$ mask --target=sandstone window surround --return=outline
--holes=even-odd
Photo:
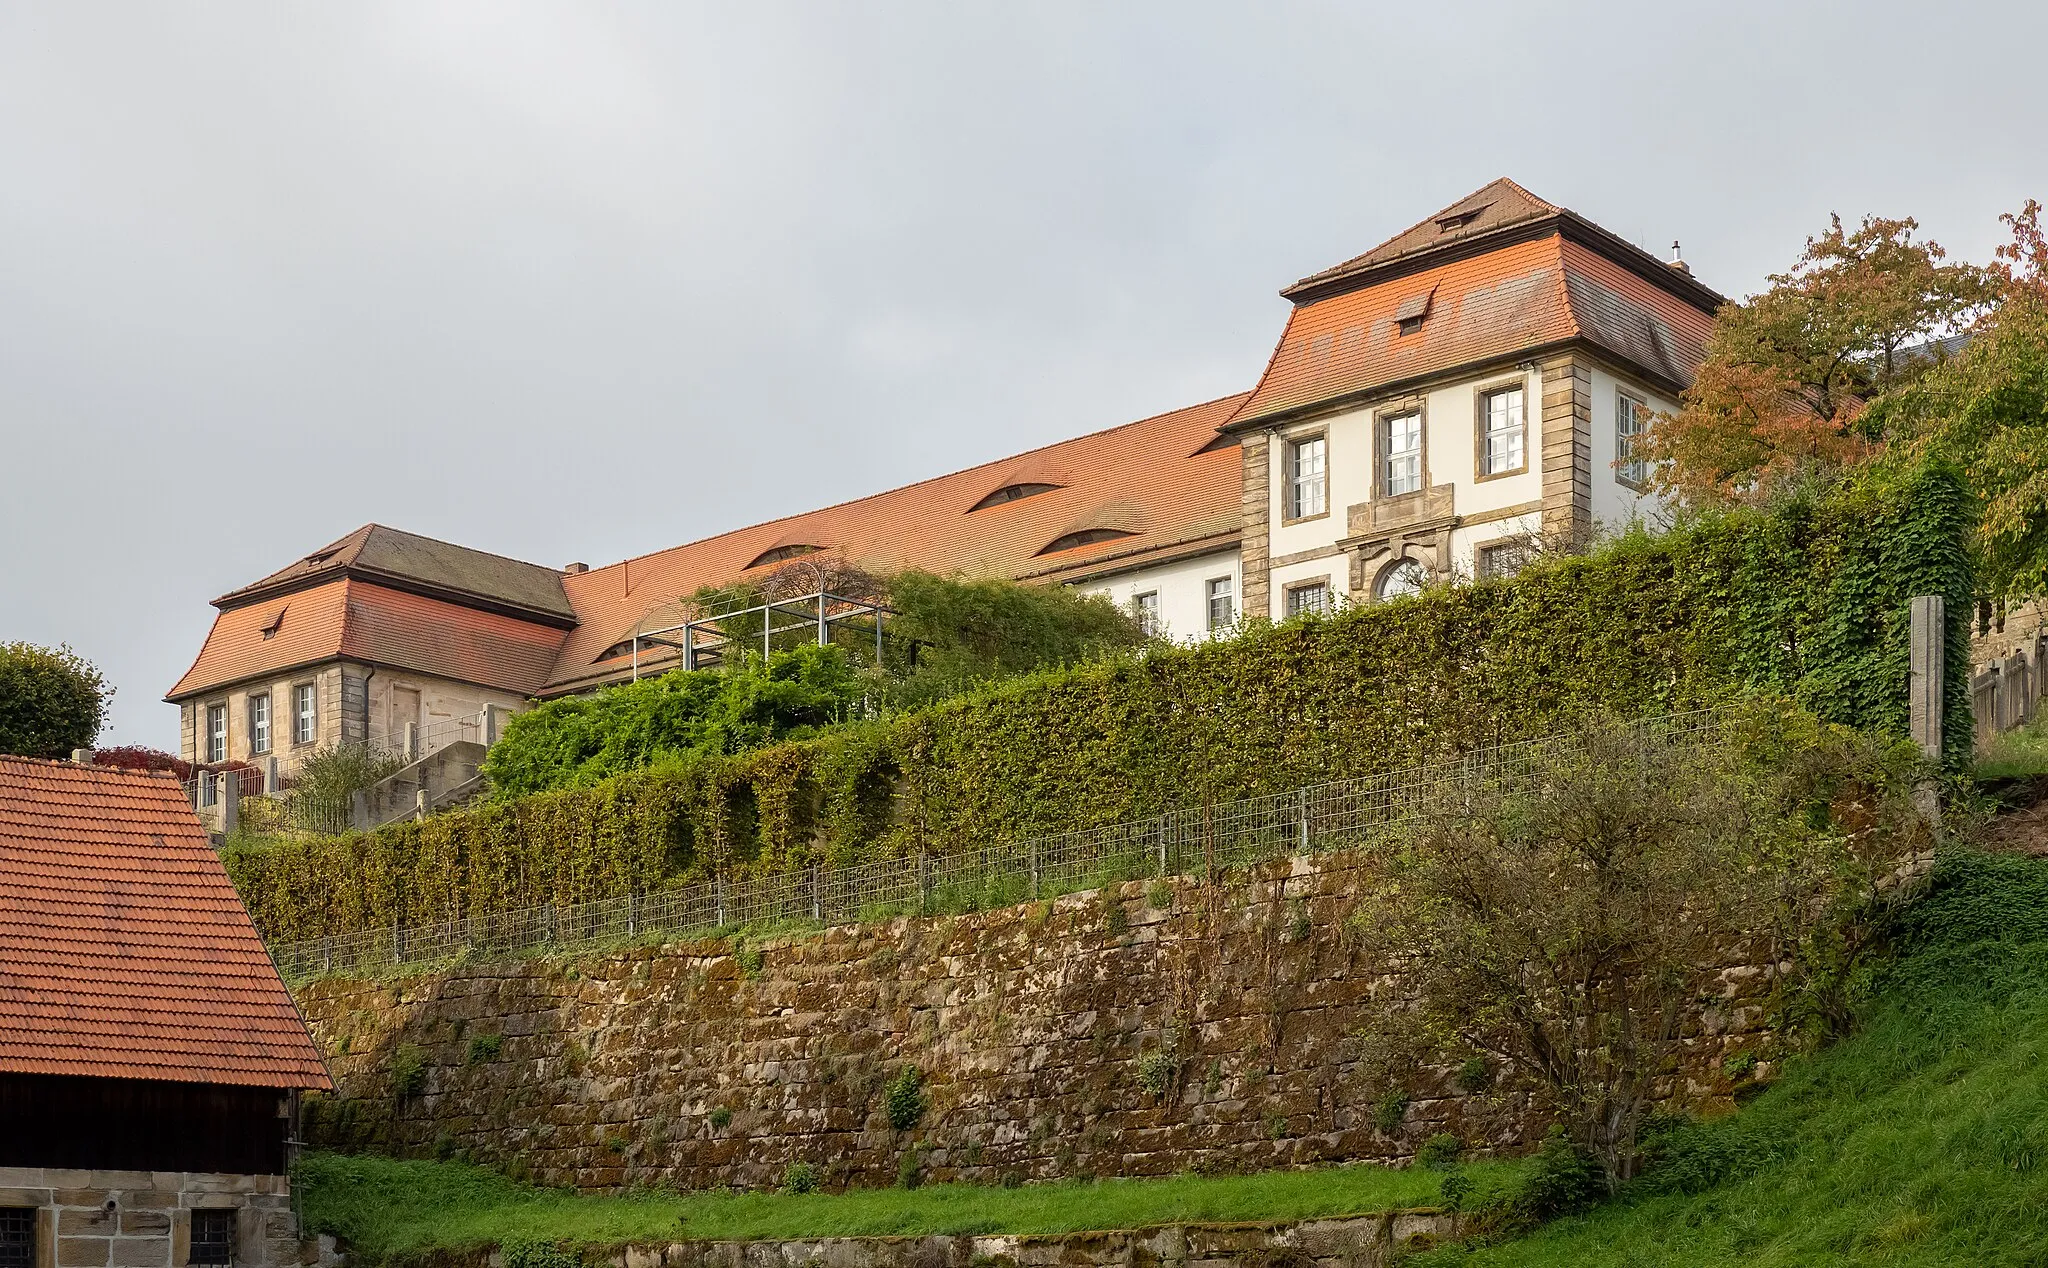
[[[1313,580],[1289,585],[1285,592],[1285,613],[1290,617],[1308,613],[1326,613],[1331,607],[1331,588],[1327,577]]]
[[[225,1268],[232,1263],[235,1238],[235,1211],[231,1208],[198,1208],[191,1210],[189,1265]]]
[[[1475,480],[1484,480],[1527,472],[1528,450],[1524,383],[1519,378],[1511,384],[1481,389],[1477,394]]]
[[[1505,578],[1513,576],[1529,563],[1534,554],[1534,545],[1528,538],[1519,536],[1480,545],[1476,553],[1477,575],[1482,579]]]
[[[1291,523],[1321,517],[1328,513],[1327,432],[1318,432],[1288,439],[1284,449],[1284,493],[1283,522]]]
[[[1235,586],[1232,577],[1211,578],[1206,584],[1208,628],[1211,633],[1226,631],[1236,624]]]
[[[271,695],[266,691],[251,694],[248,698],[250,749],[251,756],[266,754],[271,750]]]
[[[1380,414],[1375,423],[1378,473],[1377,492],[1386,497],[1397,497],[1421,492],[1425,482],[1425,447],[1423,414],[1419,407]]]
[[[293,686],[293,739],[295,744],[302,746],[314,743],[317,738],[317,693],[315,683],[303,683]]]
[[[1638,442],[1647,427],[1649,410],[1645,401],[1625,388],[1617,388],[1616,411],[1616,477],[1619,483],[1633,490],[1642,491],[1648,484],[1648,464],[1638,451]]]
[[[225,702],[206,705],[206,760],[211,763],[224,762],[227,757],[227,707]]]

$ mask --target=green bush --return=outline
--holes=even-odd
[[[559,1247],[556,1243],[532,1236],[515,1236],[504,1239],[500,1246],[503,1268],[579,1268],[579,1261],[575,1256]]]
[[[819,1169],[813,1164],[806,1162],[796,1162],[789,1165],[785,1171],[781,1187],[782,1192],[793,1194],[807,1194],[817,1192],[821,1185],[822,1179]]]
[[[928,1099],[921,1071],[914,1066],[905,1066],[887,1086],[885,1092],[885,1108],[890,1125],[897,1131],[908,1131],[915,1127],[922,1118],[928,1106]]]
[[[1459,1136],[1451,1133],[1440,1133],[1430,1137],[1418,1148],[1415,1158],[1416,1165],[1435,1170],[1448,1172],[1457,1164],[1465,1145]]]
[[[403,1043],[394,1050],[390,1068],[394,1096],[399,1100],[410,1100],[420,1095],[425,1089],[427,1073],[425,1053],[417,1046]]]
[[[502,1052],[503,1036],[494,1034],[472,1036],[468,1047],[467,1062],[470,1066],[498,1060]]]
[[[1786,695],[1824,719],[1900,735],[1906,727],[1909,598],[1942,593],[1949,609],[1946,735],[1951,756],[1967,757],[1972,739],[1968,694],[1969,500],[1953,474],[1931,467],[1885,484],[1873,479],[1836,496],[1707,518],[1665,535],[1632,533],[1588,556],[1548,560],[1512,580],[1448,588],[1400,603],[1357,606],[1326,620],[1253,628],[1240,638],[1028,675],[881,721],[826,727],[810,738],[734,754],[691,751],[612,778],[346,837],[232,845],[222,856],[265,936],[289,939],[652,891],[716,874],[737,877],[1070,830],[1149,816],[1173,806],[1266,793],[1427,761],[1489,740],[1555,729],[1564,718],[1600,710],[1630,714],[1703,706],[1752,689]]]
[[[1410,1098],[1405,1091],[1398,1089],[1387,1089],[1375,1103],[1373,1113],[1374,1127],[1383,1134],[1392,1134],[1399,1130],[1410,1104]]]

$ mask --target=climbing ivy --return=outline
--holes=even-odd
[[[1968,753],[1971,726],[1967,691],[1970,501],[1953,471],[1933,466],[1865,478],[1835,493],[1703,518],[1665,534],[1631,533],[1586,556],[1551,559],[1508,581],[1490,581],[1248,631],[1240,638],[1026,675],[885,720],[823,727],[808,738],[737,753],[693,750],[611,778],[348,837],[231,846],[224,857],[261,929],[280,939],[644,892],[717,874],[737,876],[997,841],[1150,815],[1170,806],[1233,798],[1412,764],[1491,740],[1541,731],[1582,710],[1649,712],[1702,706],[1750,689],[1785,694],[1824,719],[1897,735],[1906,729],[1910,597],[1935,592],[1948,600],[1946,743],[1952,757]]]

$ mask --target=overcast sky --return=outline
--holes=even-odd
[[[1995,216],[2048,191],[2048,142],[2039,119],[2043,8],[2016,4],[1848,5],[883,4],[100,4],[0,2],[0,639],[72,644],[119,686],[107,742],[176,746],[175,711],[159,699],[197,653],[218,596],[370,520],[548,564],[610,562],[1250,387],[1283,325],[1282,284],[1358,252],[1501,174],[1663,255],[1675,238],[1703,281],[1739,296],[1788,263],[1830,212],[1911,215],[1957,254],[1982,260],[2000,237]]]

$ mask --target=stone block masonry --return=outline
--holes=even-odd
[[[226,1210],[233,1212],[234,1264],[257,1268],[302,1262],[287,1177],[0,1166],[0,1207],[35,1208],[37,1268],[180,1268],[190,1262],[193,1211]]]
[[[888,921],[780,939],[649,946],[578,958],[469,963],[398,981],[315,980],[296,994],[336,1074],[337,1096],[308,1104],[314,1143],[419,1156],[466,1156],[551,1185],[775,1188],[795,1162],[819,1167],[828,1187],[893,1185],[902,1176],[990,1184],[1069,1177],[1254,1170],[1354,1160],[1405,1161],[1429,1136],[1450,1131],[1480,1151],[1530,1145],[1548,1122],[1523,1092],[1460,1089],[1451,1070],[1427,1071],[1396,1088],[1374,1083],[1355,1050],[1365,1002],[1396,981],[1357,952],[1348,931],[1366,856],[1333,854],[1279,861],[1208,884],[1190,878],[1144,882],[976,914]],[[1674,1103],[1726,1104],[1725,1058],[1738,1052],[1765,1054],[1766,971],[1733,958],[1717,994],[1688,1020],[1682,1060],[1662,1090]],[[889,1086],[911,1067],[921,1074],[923,1111],[906,1130],[891,1124]]]

